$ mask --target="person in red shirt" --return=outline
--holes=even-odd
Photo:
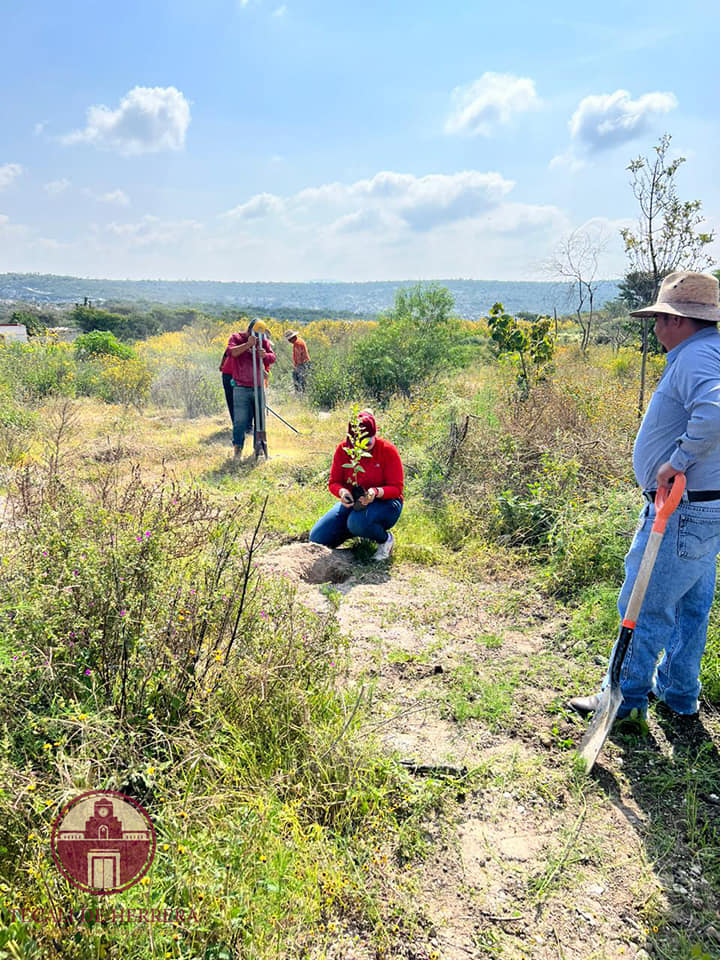
[[[258,337],[250,333],[249,329],[245,332],[232,334],[229,339],[225,359],[221,368],[222,374],[231,374],[233,389],[233,436],[234,454],[236,458],[241,457],[245,433],[253,431],[254,415],[254,397],[252,347],[257,346],[257,374],[259,382],[276,358],[268,338],[264,338],[264,349],[258,347]]]
[[[363,409],[358,416],[357,423],[348,423],[348,437],[336,447],[330,472],[329,491],[341,501],[316,522],[309,535],[310,541],[334,548],[350,537],[368,538],[379,544],[373,560],[389,559],[394,543],[393,535],[389,532],[399,518],[403,507],[403,467],[398,450],[390,441],[378,436],[375,419],[371,411]],[[353,490],[353,475],[348,463],[349,458],[345,449],[356,434],[369,437],[371,441],[367,449],[371,456],[362,460],[363,472],[358,475],[363,488]]]
[[[303,339],[299,337],[297,331],[290,330],[286,332],[285,336],[288,342],[292,345],[293,351],[293,381],[296,392],[300,393],[304,393],[308,374],[310,370],[310,358],[306,343]]]

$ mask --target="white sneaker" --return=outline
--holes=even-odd
[[[379,545],[372,558],[375,561],[381,561],[389,559],[394,545],[394,538],[392,533],[388,532],[388,537],[387,541]]]

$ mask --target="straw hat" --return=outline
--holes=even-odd
[[[692,319],[720,322],[719,287],[718,280],[710,274],[686,271],[676,271],[666,276],[662,282],[656,303],[638,310],[631,311],[631,316],[638,317],[652,316],[657,313],[669,314]]]
[[[293,339],[297,338],[298,334],[297,331],[292,330],[285,332],[285,337],[290,343]]]

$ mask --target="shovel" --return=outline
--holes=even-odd
[[[609,682],[600,695],[600,700],[592,720],[576,751],[584,763],[586,773],[590,772],[608,735],[623,700],[620,684],[620,671],[635,629],[668,519],[679,504],[685,489],[685,475],[681,473],[675,475],[668,495],[665,488],[658,488],[655,499],[656,514],[621,626],[609,669]]]

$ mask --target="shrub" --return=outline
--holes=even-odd
[[[307,395],[310,403],[316,407],[327,409],[331,409],[349,400],[359,392],[360,388],[357,376],[349,367],[347,358],[330,351],[323,357],[317,360],[313,359],[311,372],[307,382]]]
[[[589,656],[597,655],[608,656],[618,633],[619,623],[619,616],[617,607],[618,587],[614,585],[598,584],[585,588],[580,594],[578,606],[572,616],[569,633],[573,641],[573,653],[583,652]]]
[[[557,521],[548,539],[551,554],[542,575],[548,589],[566,598],[571,597],[583,588],[598,583],[620,586],[624,576],[623,560],[631,542],[639,508],[637,492],[629,485],[608,490],[601,505],[593,501],[570,502],[566,511]]]
[[[703,687],[703,696],[715,704],[720,703],[720,599],[716,599],[711,610],[708,631],[708,638],[705,653],[702,660],[700,676]]]
[[[0,381],[0,464],[15,465],[21,461],[26,450],[28,435],[37,422],[36,416],[22,404],[17,402],[13,397],[8,386]]]
[[[123,359],[129,359],[133,357],[133,352],[130,347],[121,343],[110,331],[94,330],[78,336],[74,342],[75,354],[78,360],[83,360],[99,356],[112,356]]]
[[[353,929],[374,931],[387,946],[386,918],[407,912],[382,884],[384,866],[375,867],[374,852],[389,830],[419,833],[430,808],[439,805],[443,791],[412,783],[387,760],[376,758],[365,727],[360,738],[363,694],[349,696],[338,678],[346,657],[334,614],[319,615],[297,602],[288,584],[259,579],[253,561],[253,536],[244,544],[238,519],[257,520],[233,501],[227,513],[216,510],[200,492],[163,480],[151,484],[136,470],[123,481],[109,468],[95,485],[81,487],[76,476],[24,472],[11,492],[18,527],[3,543],[3,577],[0,582],[0,872],[12,878],[12,905],[72,911],[76,899],[50,859],[49,828],[68,796],[92,788],[116,789],[141,801],[158,827],[159,839],[150,888],[140,884],[123,895],[123,907],[194,906],[200,917],[187,929],[159,923],[153,934],[156,950],[217,958],[240,954],[264,960],[277,956],[278,928],[293,954],[307,955],[332,917],[352,916]],[[135,927],[113,926],[112,934],[83,922],[70,940],[74,960],[97,958],[99,943],[107,960],[143,960],[148,946]],[[53,953],[59,935],[53,924],[14,923],[5,913],[0,948],[38,960]]]
[[[75,366],[73,350],[70,344],[50,339],[35,338],[31,343],[12,343],[5,346],[0,345],[0,379],[11,386],[16,396],[29,400],[42,399],[49,396],[72,396],[75,391]]]
[[[377,327],[353,346],[350,355],[350,367],[356,374],[363,392],[384,403],[395,393],[409,395],[412,387],[438,372],[460,365],[468,359],[468,345],[465,341],[466,336],[460,321],[449,317],[454,302],[448,289],[433,284],[426,287],[419,285],[409,290],[397,290],[394,308],[381,318]]]
[[[209,373],[208,369],[190,361],[180,358],[159,368],[152,385],[151,396],[154,402],[160,405],[172,407],[181,407],[188,419],[214,414],[221,410],[224,402],[220,373]]]

